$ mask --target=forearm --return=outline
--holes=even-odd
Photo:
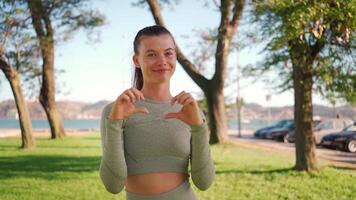
[[[103,152],[100,166],[100,177],[108,192],[116,194],[120,192],[124,188],[124,184],[127,176],[127,169],[124,155],[123,134],[122,124],[122,120],[117,121],[108,119],[104,111],[102,119],[101,136]]]
[[[191,172],[193,183],[201,190],[205,190],[209,188],[213,181],[215,176],[215,167],[211,155],[209,141],[209,130],[205,121],[202,125],[198,126],[191,126],[191,131],[192,137],[191,146],[192,150],[191,155]]]

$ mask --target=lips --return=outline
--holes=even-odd
[[[152,70],[155,72],[159,72],[162,73],[163,72],[167,72],[171,70],[169,69],[164,69],[166,68],[162,69],[156,69]]]

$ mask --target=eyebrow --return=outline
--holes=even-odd
[[[153,52],[157,52],[154,50],[150,49],[145,52],[146,53]],[[174,49],[173,48],[169,48],[164,51],[168,51],[173,50],[174,52]]]

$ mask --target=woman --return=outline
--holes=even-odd
[[[201,190],[207,190],[212,183],[215,175],[215,168],[210,153],[208,128],[195,100],[189,93],[183,92],[173,97],[170,92],[170,80],[175,70],[177,57],[174,39],[168,30],[158,25],[144,28],[137,33],[134,42],[134,52],[133,61],[135,65],[135,78],[134,82],[135,88],[127,89],[115,101],[104,108],[101,121],[101,134],[103,153],[100,168],[100,178],[108,191],[115,194],[121,192],[125,185],[127,200],[153,199],[158,200],[194,200],[198,199],[190,187],[188,169],[189,159],[191,164],[191,174],[193,183]]]

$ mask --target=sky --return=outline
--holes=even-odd
[[[132,42],[137,32],[144,27],[155,24],[152,15],[147,8],[133,7],[131,1],[101,0],[94,2],[93,6],[106,16],[107,23],[99,29],[100,35],[100,42],[95,43],[89,42],[86,33],[82,32],[75,34],[71,40],[56,47],[55,68],[66,70],[56,80],[62,92],[56,96],[56,100],[70,100],[94,103],[101,100],[114,100],[126,89],[131,87],[133,71],[132,57],[133,53]],[[162,14],[168,29],[174,36],[177,43],[188,58],[192,60],[188,47],[197,42],[194,37],[186,37],[195,35],[193,30],[218,27],[220,16],[213,4],[208,7],[203,7],[205,1],[192,1],[182,0],[173,9],[164,7]],[[246,103],[256,103],[266,106],[280,106],[293,105],[294,101],[293,92],[289,91],[279,94],[275,94],[275,90],[261,80],[268,75],[258,80],[242,77],[240,83],[240,93]],[[182,91],[190,92],[197,98],[202,95],[200,88],[196,85],[177,62],[176,71],[171,81],[171,94],[175,95]],[[227,73],[229,77],[237,76],[237,69],[233,66],[244,66],[250,63],[254,63],[261,58],[258,48],[251,47],[238,53],[232,53],[229,57],[229,66],[233,69]],[[13,98],[9,84],[5,80],[5,76],[0,74],[0,101]],[[237,99],[237,85],[233,84],[223,92],[230,99]],[[331,105],[318,95],[313,95],[314,104]],[[213,68],[215,63],[209,63],[207,68]],[[266,95],[271,95],[270,101],[266,101]]]

